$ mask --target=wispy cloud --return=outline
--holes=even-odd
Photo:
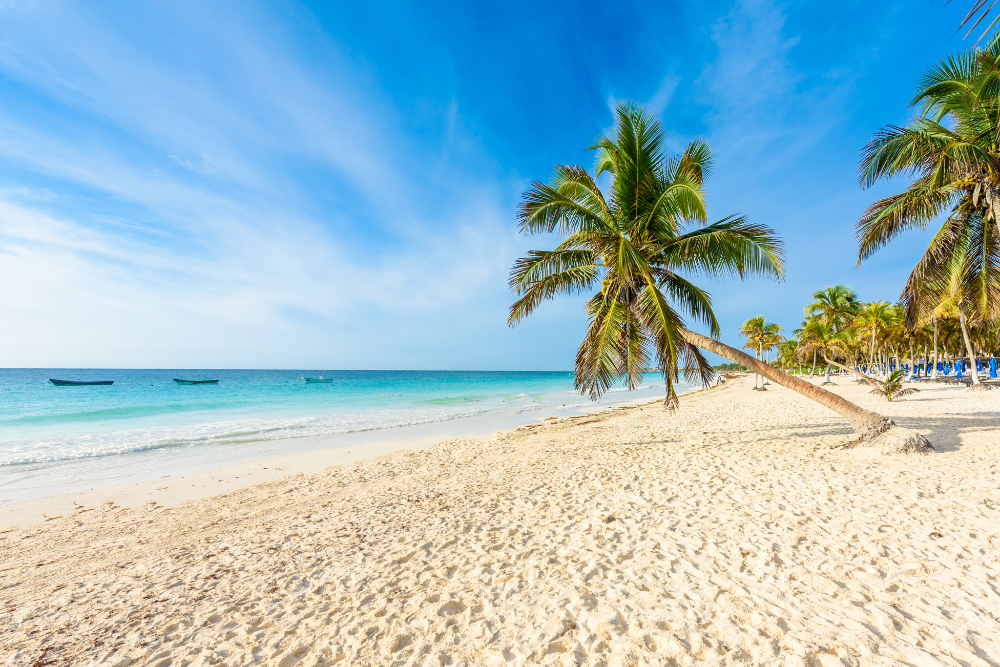
[[[107,7],[104,17],[56,2],[4,10],[0,70],[39,99],[26,108],[0,111],[0,159],[23,175],[23,187],[0,194],[0,281],[18,287],[0,298],[8,325],[1,334],[7,364],[162,365],[299,365],[320,363],[340,367],[410,365],[391,345],[409,331],[435,327],[436,334],[420,339],[431,358],[502,316],[507,296],[495,276],[503,274],[515,240],[501,212],[506,193],[494,182],[468,175],[448,161],[478,159],[455,102],[443,114],[447,151],[411,141],[389,103],[365,79],[363,73],[312,25],[314,56],[306,62],[284,28],[312,21],[308,15],[275,16],[248,5],[166,3],[139,17],[133,6]],[[74,322],[71,335],[51,333],[55,321]]]

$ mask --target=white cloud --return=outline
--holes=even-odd
[[[39,3],[32,6],[0,9],[0,71],[48,101],[37,107],[11,105],[0,112],[0,162],[25,175],[23,184],[0,193],[0,282],[13,288],[0,291],[0,307],[6,324],[0,332],[1,365],[380,367],[500,365],[502,348],[517,343],[502,327],[509,297],[502,281],[519,246],[506,212],[508,186],[467,174],[450,161],[478,160],[476,137],[463,126],[457,99],[442,112],[447,146],[418,145],[406,137],[394,109],[329,42],[317,38],[322,57],[306,62],[297,57],[280,19],[249,5],[181,3],[155,6],[156,15],[107,17],[60,3]]]
[[[657,89],[645,105],[648,110],[658,116],[662,116],[672,99],[681,78],[672,72],[663,77]]]

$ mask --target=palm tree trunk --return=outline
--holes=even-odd
[[[755,373],[755,389],[759,388],[758,384],[759,382],[759,374]],[[756,358],[759,359],[760,357],[760,346],[758,346],[758,349],[756,353]]]
[[[938,321],[936,317],[932,317],[934,326],[933,341],[933,349],[934,353],[933,358],[931,378],[935,380],[938,376],[938,334],[939,332]]]
[[[889,419],[876,413],[868,411],[820,387],[788,375],[770,366],[756,360],[743,352],[710,338],[681,328],[681,334],[688,343],[753,369],[760,374],[778,384],[794,391],[836,412],[847,420],[859,437],[859,441],[870,439],[895,427],[894,423]],[[932,449],[926,439],[917,434],[907,434],[911,442],[916,442],[918,448]]]
[[[876,366],[875,352],[876,332],[876,328],[873,324],[872,332],[870,357],[871,361],[870,365],[874,370]]]
[[[829,364],[831,364],[853,375],[858,376],[858,372],[828,357],[824,356],[824,360]],[[876,387],[880,386],[877,380],[861,373],[859,377],[871,386]]]
[[[814,350],[814,354],[812,367],[810,375],[810,378],[814,377],[817,361],[817,354]]]
[[[1000,231],[1000,188],[988,181],[984,193],[986,197],[987,201],[990,206],[990,212],[999,233]]]
[[[913,376],[915,368],[914,350],[914,346],[912,338],[909,341],[909,347],[908,370],[907,381],[911,380]]]
[[[973,386],[981,384],[976,370],[975,357],[970,340],[966,317],[963,310],[960,306],[959,311],[959,319],[967,354],[970,360],[970,370]]]

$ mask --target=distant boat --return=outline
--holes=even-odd
[[[331,379],[326,379],[321,376],[318,378],[302,377],[306,383],[331,383],[335,380]]]
[[[49,381],[56,386],[71,386],[94,385],[112,385],[114,381],[109,380],[97,381],[72,381],[49,378]]]
[[[174,378],[173,381],[180,385],[212,384],[217,384],[220,380],[187,380]]]

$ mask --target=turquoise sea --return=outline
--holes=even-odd
[[[380,440],[403,440],[445,435],[484,434],[557,415],[565,415],[625,402],[651,400],[664,394],[661,378],[651,373],[643,387],[634,391],[614,389],[596,403],[574,391],[571,372],[244,370],[4,369],[0,369],[0,505],[52,494],[187,473],[271,456]],[[78,380],[115,380],[112,386],[55,387],[47,378]],[[176,385],[172,379],[220,379],[218,385]],[[333,378],[330,384],[306,384],[303,376]]]

